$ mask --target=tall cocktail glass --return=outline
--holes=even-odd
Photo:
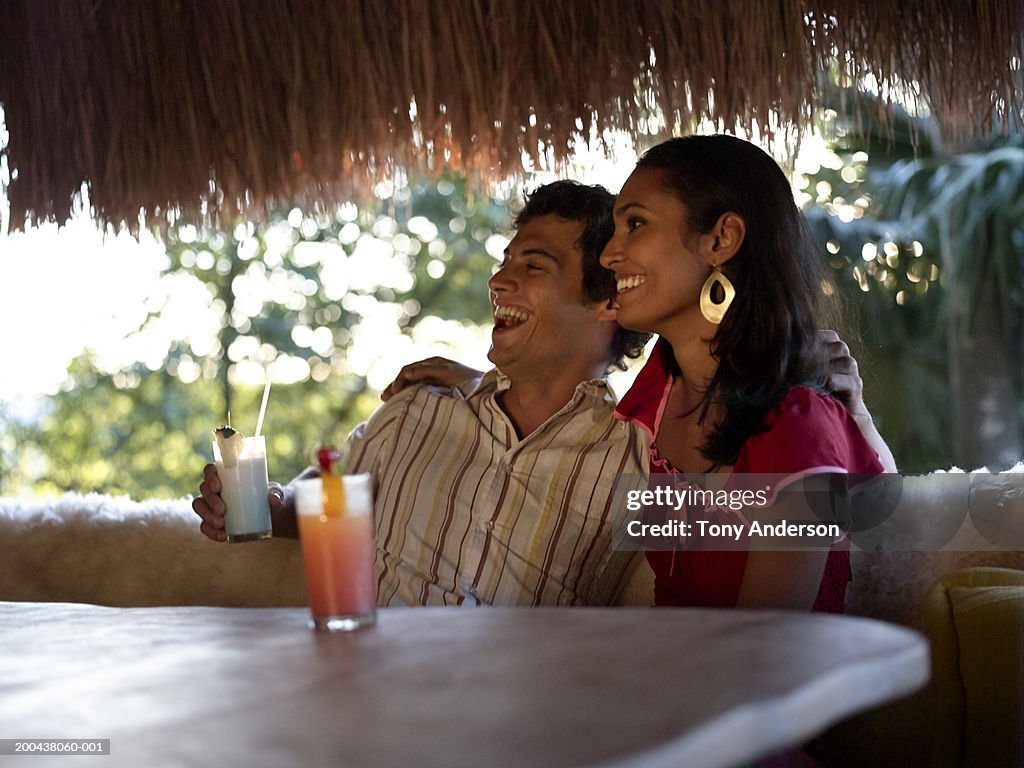
[[[218,475],[222,486],[221,495],[226,508],[225,527],[228,542],[242,542],[271,538],[272,528],[268,498],[268,478],[265,436],[243,438],[236,434],[234,440],[241,440],[241,449],[229,456],[222,455],[221,446],[217,440],[213,441],[213,452]]]
[[[300,541],[302,548],[311,615],[310,626],[315,629],[329,631],[349,631],[374,624],[376,617],[376,581],[374,571],[375,549],[370,474],[335,477],[343,482],[344,504],[340,508],[328,509],[324,503],[323,481],[319,477],[294,482]]]

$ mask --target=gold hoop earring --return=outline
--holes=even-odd
[[[716,325],[720,324],[725,314],[735,297],[736,292],[732,283],[716,266],[703,285],[701,290],[699,307],[703,317],[709,322]],[[713,297],[713,291],[716,284],[721,288],[721,299],[716,301]]]

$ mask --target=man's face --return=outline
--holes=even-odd
[[[582,254],[577,244],[583,229],[582,223],[546,215],[531,219],[519,229],[506,250],[503,264],[489,281],[490,295],[495,321],[488,359],[514,381],[542,380],[582,365],[588,370],[597,362],[607,361],[610,349],[610,321],[604,318],[608,311],[604,302],[586,303],[582,290]]]

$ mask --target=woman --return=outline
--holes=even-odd
[[[820,473],[879,473],[883,467],[846,409],[825,393],[827,357],[820,334],[823,277],[816,248],[782,171],[765,152],[746,141],[723,135],[674,138],[646,152],[620,192],[615,209],[615,233],[602,254],[602,264],[617,275],[618,322],[626,328],[660,334],[657,348],[616,411],[620,418],[636,422],[652,434],[651,471],[655,473],[770,473],[796,479]],[[839,545],[828,551],[648,551],[648,560],[655,574],[655,603],[661,605],[772,607],[842,611],[849,570],[849,548]]]

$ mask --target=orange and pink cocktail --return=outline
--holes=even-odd
[[[311,628],[329,631],[346,631],[372,625],[376,618],[376,581],[374,573],[375,550],[371,485],[369,474],[343,476],[326,473],[321,477],[294,482],[300,542],[302,547],[311,617]]]

